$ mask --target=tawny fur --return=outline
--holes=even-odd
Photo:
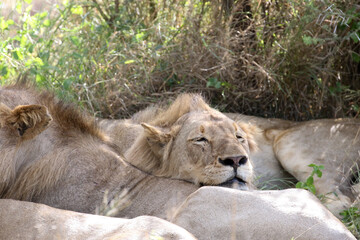
[[[48,125],[52,119],[48,112],[46,107],[39,105],[20,105],[16,107],[12,110],[8,107],[2,103],[0,103],[0,127],[7,127],[17,131],[24,141],[24,139],[30,139],[45,130]]]
[[[356,119],[323,119],[300,122],[294,122],[277,119],[266,119],[238,114],[227,114],[232,118],[240,123],[245,121],[257,127],[260,131],[252,131],[251,133],[259,147],[258,151],[251,155],[254,165],[255,173],[260,175],[263,174],[267,179],[276,178],[281,179],[288,178],[285,173],[288,172],[299,181],[305,182],[310,175],[313,169],[307,165],[313,164],[325,166],[321,178],[314,176],[314,183],[317,195],[322,195],[324,203],[337,217],[341,211],[350,207],[359,194],[355,189],[357,184],[353,185],[353,181],[358,177],[360,158],[359,152],[360,142],[360,120]]]
[[[0,135],[0,198],[8,198],[43,203],[53,207],[81,212],[94,213],[96,207],[102,203],[106,192],[106,198],[111,200],[126,190],[128,199],[131,204],[121,208],[116,216],[125,217],[133,217],[141,215],[153,215],[165,218],[169,210],[176,206],[199,187],[192,184],[169,179],[159,178],[149,175],[126,163],[108,140],[106,135],[99,128],[94,119],[79,111],[70,104],[66,104],[56,99],[51,93],[38,91],[33,88],[23,84],[14,85],[0,88],[0,101],[2,105]],[[31,138],[24,139],[7,119],[7,117],[17,113],[19,109],[25,110],[25,118],[19,118],[31,128],[25,129],[24,134],[28,131],[39,127],[39,111],[54,119],[41,131],[33,132]],[[19,111],[21,116],[24,111]]]
[[[34,95],[36,104],[20,105],[11,110],[8,106],[14,103],[0,97],[2,102],[0,105],[0,121],[2,130],[10,138],[6,141],[2,139],[3,144],[10,146],[13,144],[19,146],[14,148],[1,148],[0,151],[3,157],[0,163],[0,167],[2,178],[0,184],[0,196],[4,198],[11,198],[23,200],[29,200],[55,185],[64,173],[67,167],[63,151],[59,150],[52,152],[50,157],[47,153],[38,153],[41,161],[26,162],[27,157],[23,158],[17,156],[37,154],[35,153],[25,153],[19,152],[22,148],[26,151],[35,151],[38,149],[32,149],[30,140],[38,135],[47,128],[53,118],[56,123],[57,130],[61,135],[70,137],[72,135],[81,133],[91,135],[105,140],[104,136],[91,118],[77,111],[74,106],[61,102],[54,98],[53,94],[46,92],[39,94],[34,90],[24,85],[15,85],[2,88],[2,91],[24,91],[24,98],[28,94]],[[19,137],[18,129],[23,127],[23,133]],[[26,99],[22,104],[28,103]]]
[[[168,108],[155,108],[157,113],[153,115],[149,114],[147,110],[135,116],[147,122],[141,124],[144,129],[142,132],[137,132],[138,136],[134,144],[125,154],[126,160],[143,170],[155,175],[186,180],[198,184],[213,185],[217,185],[229,180],[229,172],[235,171],[229,166],[225,166],[219,162],[220,157],[226,159],[227,157],[242,156],[248,157],[249,150],[255,151],[256,145],[243,128],[219,112],[209,106],[200,95],[194,94],[181,94]],[[252,171],[251,162],[249,161],[243,166],[238,167],[238,172],[250,185],[252,181]],[[207,138],[201,147],[196,141],[196,134],[200,135]],[[243,142],[238,139],[236,134],[241,135]],[[195,150],[202,148],[202,151]],[[195,138],[191,139],[192,134]],[[148,115],[152,116],[147,119]]]

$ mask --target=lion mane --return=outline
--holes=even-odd
[[[1,174],[0,195],[3,198],[12,198],[22,200],[30,200],[35,196],[40,194],[56,184],[67,169],[66,158],[62,157],[62,151],[51,152],[51,153],[40,151],[31,148],[31,139],[36,137],[43,138],[47,138],[47,141],[55,141],[52,134],[47,133],[43,136],[37,136],[55,121],[54,130],[61,135],[62,141],[57,144],[67,144],[66,138],[70,138],[76,134],[83,134],[95,137],[105,141],[106,137],[95,124],[94,120],[86,115],[79,112],[73,105],[65,103],[56,99],[52,93],[47,92],[43,92],[39,94],[30,86],[21,84],[4,87],[1,90],[0,101],[1,134],[7,137],[1,139],[1,146],[0,153],[3,157],[0,163]],[[19,96],[21,106],[16,104],[7,95],[16,92]],[[41,155],[37,157],[44,161],[27,161],[37,154]],[[30,101],[37,103],[29,105]],[[19,137],[15,135],[17,129]],[[40,149],[45,146],[39,146]],[[13,110],[9,109],[14,106]]]

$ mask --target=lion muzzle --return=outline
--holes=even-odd
[[[247,163],[248,159],[248,157],[244,155],[239,155],[241,156],[237,156],[227,157],[223,159],[220,158],[218,159],[220,163],[226,166],[230,166],[233,167],[235,171],[236,171],[239,166],[244,165]]]

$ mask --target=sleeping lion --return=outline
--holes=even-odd
[[[248,137],[243,128],[236,123],[208,105],[199,94],[183,94],[178,97],[168,108],[161,110],[156,114],[146,123],[140,123],[144,130],[137,136],[135,142],[125,154],[125,159],[134,165],[145,171],[157,176],[168,177],[185,180],[200,185],[231,185],[235,182],[240,189],[247,189],[252,184],[253,172],[252,166],[249,156],[250,149],[254,151],[255,145]]]
[[[324,166],[321,177],[314,176],[314,185],[317,193],[331,212],[338,216],[341,211],[350,207],[359,195],[358,185],[360,154],[360,119],[323,119],[300,122],[294,122],[277,119],[267,119],[248,116],[240,114],[228,114],[228,116],[240,124],[245,122],[252,126],[252,131],[248,133],[258,145],[259,151],[249,154],[254,164],[255,174],[262,174],[267,179],[275,178],[280,179],[289,177],[288,172],[299,181],[305,182],[310,175],[313,169],[307,165],[313,164]]]
[[[303,122],[296,122],[279,119],[269,119],[232,113],[227,113],[226,116],[234,120],[246,133],[246,138],[249,139],[251,148],[249,154],[254,170],[255,185],[259,188],[264,189],[285,188],[294,187],[294,183],[301,181],[305,182],[312,172],[312,168],[308,164],[324,165],[322,178],[315,177],[314,184],[318,195],[322,196],[325,204],[337,217],[341,211],[350,207],[354,201],[359,196],[358,177],[360,156],[359,152],[360,146],[359,140],[360,128],[360,119],[326,119]],[[101,120],[101,125],[117,145],[121,147],[121,151],[127,155],[131,161],[136,161],[129,156],[129,149],[132,144],[144,131],[139,122],[149,122],[161,113],[162,109],[153,107],[144,110],[134,115],[132,119],[120,120]],[[168,176],[182,178],[175,170],[173,175]],[[147,163],[137,165],[141,168],[147,169]],[[180,171],[181,163],[177,163]],[[124,139],[129,140],[125,144]]]
[[[230,186],[235,182],[240,189],[252,188],[253,171],[249,152],[255,150],[256,146],[246,133],[245,129],[218,111],[210,107],[199,94],[182,94],[170,106],[164,109],[156,108],[149,108],[134,116],[133,120],[122,120],[118,121],[104,120],[100,121],[100,126],[108,133],[115,143],[125,155],[126,160],[142,170],[158,176],[185,180],[200,185],[219,185]]]

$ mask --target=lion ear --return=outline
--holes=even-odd
[[[0,103],[0,123],[1,127],[9,127],[9,128],[17,131],[20,137],[24,139],[30,139],[37,135],[46,129],[52,118],[49,114],[47,108],[41,105],[20,105],[16,107],[12,110],[5,105]]]
[[[149,145],[152,151],[158,156],[163,156],[165,147],[171,140],[171,135],[163,130],[159,128],[145,123],[141,123],[141,125],[144,129],[146,138]]]

